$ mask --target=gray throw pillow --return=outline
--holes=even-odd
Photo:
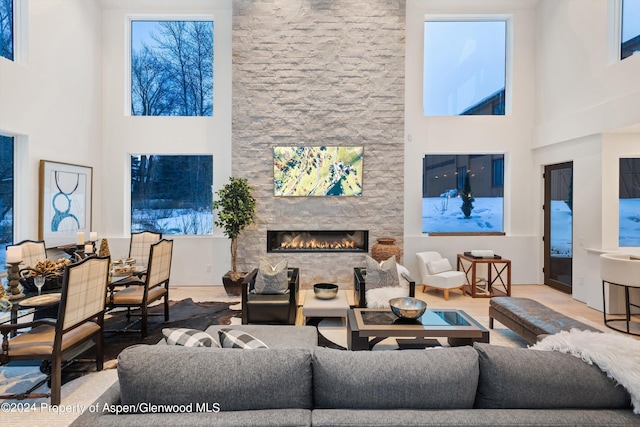
[[[395,256],[393,256],[379,264],[378,262],[369,256],[366,256],[366,277],[365,281],[367,290],[368,289],[383,287],[399,286],[399,282]]]
[[[271,265],[268,261],[263,259],[260,263],[259,269],[255,279],[254,290],[256,294],[284,294],[288,292],[288,264],[287,260],[284,260],[274,266]]]

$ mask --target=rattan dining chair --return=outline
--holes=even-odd
[[[104,295],[108,280],[110,258],[106,257],[91,257],[65,267],[57,319],[43,319],[30,322],[0,325],[0,332],[3,336],[2,351],[0,355],[0,364],[23,360],[41,360],[50,362],[50,375],[23,393],[2,394],[1,399],[16,399],[50,397],[51,405],[59,405],[61,400],[62,369],[78,356],[95,345],[96,351],[96,368],[99,372],[103,367],[103,332],[105,301]],[[46,382],[50,383],[50,393],[33,393]],[[11,338],[10,333],[26,328],[32,328]]]

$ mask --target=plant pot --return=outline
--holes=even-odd
[[[226,292],[229,297],[237,296],[241,296],[242,290],[242,284],[244,280],[246,273],[242,273],[242,276],[234,280],[231,276],[231,272],[229,272],[222,277],[223,284]]]

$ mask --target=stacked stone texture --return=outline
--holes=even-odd
[[[256,223],[240,235],[238,266],[246,271],[255,268],[262,257],[275,262],[287,257],[290,266],[300,267],[302,287],[309,288],[316,282],[335,282],[345,289],[353,287],[353,266],[364,266],[364,253],[299,253],[275,254],[266,252],[266,230],[369,230],[369,249],[379,237],[395,237],[397,245],[403,245],[404,137],[405,0],[233,0],[233,138],[232,168],[234,176],[247,178],[256,191],[257,207]],[[364,146],[363,192],[361,197],[275,197],[273,182],[273,146],[318,146]]]

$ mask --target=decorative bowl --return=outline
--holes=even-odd
[[[423,315],[428,305],[422,300],[410,297],[400,297],[389,300],[389,304],[393,313],[400,318],[407,319],[417,319]]]
[[[338,285],[334,284],[326,283],[318,283],[314,285],[314,291],[316,298],[323,299],[334,299],[337,295],[338,289]]]

